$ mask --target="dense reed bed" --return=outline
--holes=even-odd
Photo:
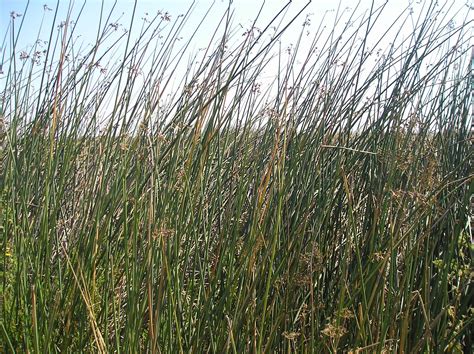
[[[58,24],[56,8],[43,21],[51,25],[50,38],[38,40],[26,51],[16,45],[29,14],[13,14],[6,38],[1,99],[0,198],[0,352],[256,352],[459,352],[473,348],[472,236],[469,221],[469,197],[472,192],[470,113],[471,82],[469,21],[450,22],[441,6],[429,1],[413,13],[408,9],[385,25],[386,33],[373,32],[384,6],[374,6],[367,12],[336,10],[334,29],[316,25],[302,15],[283,17],[286,7],[266,24],[257,19],[252,29],[232,25],[232,4],[204,50],[193,52],[193,36],[179,38],[193,12],[178,16],[163,12],[142,21],[135,12],[127,31],[104,9],[93,46],[79,46],[74,30],[81,16]],[[302,29],[289,48],[281,43],[288,28]],[[400,37],[408,24],[415,28],[411,36]],[[468,17],[472,12],[464,6],[457,15]]]

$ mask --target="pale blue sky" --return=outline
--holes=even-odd
[[[47,40],[55,11],[44,11],[44,4],[54,10],[58,2],[49,0],[0,0],[0,46],[4,45],[3,39],[10,23],[10,12],[14,11],[25,16],[15,19],[15,26],[19,26],[21,19],[25,19],[17,51],[30,48],[38,36],[38,30],[44,17],[44,28],[38,38]],[[181,35],[185,38],[193,31],[209,7],[214,3],[212,10],[192,43],[191,51],[208,46],[211,35],[228,5],[228,0],[198,0],[189,21]],[[101,4],[101,0],[59,0],[60,5],[55,26],[65,19],[69,4],[73,3],[72,19],[76,18],[81,6],[85,3],[84,10],[75,33],[81,36],[78,41],[86,45],[94,42],[98,25]],[[332,20],[335,12],[326,12],[338,8],[339,0],[313,0],[307,9],[293,26],[286,33],[282,40],[284,46],[288,45],[296,38],[299,33],[306,14],[311,14],[312,25],[315,29],[326,13],[328,30],[334,26]],[[193,1],[175,0],[138,0],[136,15],[135,36],[142,23],[141,18],[147,13],[151,17],[159,10],[168,12],[174,18],[188,9]],[[372,32],[372,39],[384,32],[397,15],[409,6],[413,6],[415,10],[420,10],[430,0],[389,0],[376,27]],[[242,24],[243,28],[249,28],[263,1],[259,0],[233,0],[234,15],[233,26]],[[117,4],[112,17],[112,22],[121,17],[120,22],[127,29],[134,4],[134,0],[117,0]],[[267,0],[259,24],[264,25],[286,4],[287,0]],[[340,9],[358,7],[360,13],[370,8],[372,0],[340,0]],[[472,5],[474,0],[447,0],[448,4],[453,3],[453,9],[460,10],[458,17],[459,20],[468,14],[468,8],[466,2]],[[294,0],[290,6],[285,18],[289,19],[306,4],[308,0]],[[104,12],[108,13],[114,2],[113,0],[104,0]],[[411,32],[411,25],[409,21],[403,29],[408,37]],[[385,1],[375,0],[376,7]],[[0,64],[3,64],[3,53],[0,53]],[[9,52],[9,48],[2,48],[2,51]],[[25,15],[25,7],[28,3],[28,8]],[[440,5],[445,2],[439,0]]]
[[[0,0],[0,34],[3,38],[10,20],[10,12],[14,11],[23,14],[27,3],[29,3],[24,26],[22,42],[28,43],[28,40],[35,39],[44,13],[45,17],[45,22],[49,24],[53,17],[53,11],[45,13],[44,5],[54,9],[57,1],[47,0]],[[189,28],[193,28],[193,24],[198,22],[209,6],[214,3],[211,15],[206,21],[198,39],[203,41],[203,45],[207,44],[206,40],[210,31],[214,29],[218,20],[228,4],[228,0],[201,0],[196,2]],[[83,36],[85,41],[93,42],[101,5],[101,0],[71,0],[75,10],[72,14],[77,14],[81,6],[85,3],[84,11],[78,32]],[[173,16],[184,13],[193,1],[175,0],[138,0],[137,15],[140,19],[145,13],[153,14],[160,10],[167,11]],[[235,16],[234,24],[240,23],[247,24],[254,18],[263,2],[259,0],[234,0]],[[308,7],[306,13],[311,13],[313,17],[313,23],[318,23],[325,11],[338,8],[339,0],[314,0]],[[419,6],[420,0],[389,0],[387,8],[384,12],[384,18],[380,23],[386,23],[392,20],[394,16],[410,5]],[[125,26],[132,12],[134,0],[118,0],[115,12],[117,16],[124,14],[121,21]],[[267,20],[287,2],[286,0],[266,0],[262,20],[262,25]],[[370,7],[372,0],[340,0],[341,8],[347,7],[352,8],[358,5],[361,11]],[[60,8],[57,22],[64,20],[66,16],[68,6],[71,1],[59,0]],[[294,0],[289,9],[288,17],[306,4],[308,0]],[[468,3],[473,4],[474,0],[450,0],[455,4],[454,8],[462,8],[463,4]],[[105,0],[105,10],[110,9],[114,2],[113,0]],[[376,0],[375,4],[382,4],[383,0]],[[48,28],[45,28],[44,34],[48,34]],[[304,21],[304,15],[300,18]]]
[[[39,26],[44,14],[46,24],[50,24],[53,17],[53,11],[44,13],[43,4],[54,10],[57,1],[44,0],[0,0],[0,33],[2,42],[10,21],[10,12],[24,13],[26,4],[29,3],[21,43],[25,45],[36,39]],[[218,20],[227,6],[228,0],[201,0],[196,2],[194,11],[188,26],[189,30],[193,29],[210,5],[214,3],[213,9],[196,39],[196,46],[207,45],[208,36],[216,26]],[[154,14],[159,10],[167,11],[173,16],[184,13],[193,1],[175,0],[138,0],[137,17],[141,18],[145,13]],[[77,33],[81,34],[85,42],[93,42],[97,26],[101,3],[101,0],[89,0],[85,2],[84,12]],[[245,26],[254,18],[263,1],[257,0],[233,0],[235,11],[234,25],[241,23]],[[317,25],[326,11],[337,8],[339,0],[313,0],[305,13],[312,13],[312,21]],[[384,13],[380,24],[388,23],[405,8],[412,4],[419,7],[420,0],[389,0],[387,8]],[[124,13],[121,22],[126,26],[132,11],[134,0],[118,0],[115,13],[117,17]],[[266,0],[261,23],[264,23],[288,1],[285,0]],[[341,0],[341,8],[358,6],[361,11],[370,7],[372,0]],[[65,20],[68,6],[71,2],[67,0],[59,0],[60,6],[57,22]],[[306,4],[308,0],[294,0],[289,9],[288,18]],[[465,3],[473,4],[474,0],[450,0],[457,9],[462,8]],[[72,14],[77,14],[84,1],[80,0],[71,0],[75,10]],[[110,9],[114,2],[113,0],[105,0],[105,10]],[[45,28],[42,37],[49,33],[49,28]],[[375,4],[382,4],[383,0],[376,0]],[[295,33],[300,30],[300,26],[295,26]],[[305,20],[303,14],[301,21]]]
[[[50,0],[0,0],[0,46],[4,46],[3,39],[10,23],[10,15],[11,11],[22,14],[25,19],[19,40],[18,50],[29,49],[38,36],[38,31],[43,20],[43,27],[39,38],[44,40],[48,39],[52,22],[54,15],[54,11],[45,11],[44,4],[53,10],[58,2]],[[56,25],[66,19],[68,7],[72,2],[73,6],[72,19],[76,18],[83,4],[85,4],[78,27],[74,33],[81,35],[80,42],[87,44],[95,42],[101,5],[101,0],[90,0],[86,1],[78,0],[60,0]],[[207,47],[210,37],[227,7],[228,1],[222,0],[201,0],[195,2],[195,6],[185,29],[182,33],[184,37],[193,31],[210,6],[214,4],[210,13],[193,41],[193,45],[196,49],[200,47]],[[193,1],[174,0],[138,0],[136,14],[135,31],[139,29],[141,24],[140,19],[147,14],[152,17],[159,10],[169,12],[172,18],[187,11]],[[234,25],[242,24],[244,27],[248,26],[255,17],[262,3],[258,0],[234,0]],[[122,25],[127,28],[131,18],[134,0],[118,0],[114,12],[113,21],[119,18]],[[288,2],[277,0],[266,2],[260,23],[264,24],[280,9]],[[328,0],[315,1],[306,12],[315,14],[314,22],[326,10],[336,7],[334,1]],[[303,0],[295,0],[288,10],[287,18],[298,11],[307,2]],[[104,0],[104,13],[108,13],[114,4],[114,0]],[[19,26],[22,17],[15,19],[15,26]],[[7,47],[1,49],[8,53]],[[302,27],[294,26],[298,31]],[[344,1],[349,4],[355,1]],[[305,19],[302,15],[300,22]],[[0,65],[2,60],[0,55]]]
[[[26,16],[23,42],[27,43],[29,39],[35,39],[40,23],[45,13],[45,23],[49,23],[53,17],[53,12],[46,12],[42,9],[45,4],[50,8],[55,9],[56,1],[46,0],[30,0]],[[197,2],[188,28],[193,28],[193,24],[198,22],[210,5],[214,3],[211,15],[206,21],[201,31],[203,35],[197,38],[203,40],[203,45],[207,44],[205,41],[210,32],[216,27],[217,21],[227,6],[228,1],[224,0],[202,0]],[[146,13],[153,14],[160,10],[167,11],[173,16],[184,13],[193,1],[153,0],[138,0],[137,14],[140,18]],[[87,0],[78,32],[83,36],[84,40],[93,42],[101,5],[101,0]],[[240,23],[247,24],[256,16],[262,2],[258,0],[234,0],[235,16],[234,24]],[[10,11],[24,14],[27,0],[0,0],[0,34],[3,36],[10,21]],[[306,12],[313,14],[313,21],[317,24],[325,11],[337,8],[339,1],[329,0],[316,0],[311,3]],[[263,24],[287,2],[283,0],[266,0],[261,23]],[[121,21],[125,26],[132,11],[134,0],[118,0],[115,12],[117,16],[124,14]],[[400,11],[409,4],[409,0],[391,0],[390,8],[387,14]],[[291,16],[308,2],[304,0],[294,0],[289,9],[287,16]],[[66,0],[60,0],[60,6],[58,18],[58,22],[66,18],[67,9],[70,2]],[[342,7],[354,7],[360,1],[348,0],[341,0]],[[370,0],[361,0],[359,7],[363,9],[370,7]],[[84,2],[80,0],[74,2],[75,15]],[[105,0],[105,10],[110,9],[114,2],[113,0]],[[48,28],[45,28],[44,35],[48,34]],[[303,15],[301,21],[305,20]],[[379,0],[375,3],[383,2]]]
[[[95,41],[102,0],[58,0],[60,5],[57,20],[53,23],[54,11],[44,11],[44,4],[54,10],[58,2],[50,0],[0,0],[0,61],[3,70],[0,74],[0,90],[5,88],[5,80],[7,73],[10,40],[4,41],[5,34],[9,32],[8,27],[11,22],[10,13],[14,11],[24,15],[15,19],[15,26],[19,26],[23,19],[23,27],[15,53],[21,58],[21,50],[31,51],[32,46],[38,37],[42,40],[48,40],[51,26],[55,27],[65,20],[69,5],[74,4],[71,18],[76,19],[80,8],[84,4],[84,9],[75,32],[75,36],[80,35],[74,43],[74,56]],[[376,25],[371,31],[367,43],[368,47],[382,50],[387,48],[392,36],[397,32],[399,41],[411,36],[414,23],[423,6],[429,4],[431,0],[389,0]],[[228,0],[197,0],[192,14],[184,29],[180,34],[185,41],[194,30],[210,6],[214,3],[210,13],[192,42],[187,54],[177,67],[168,75],[172,80],[167,92],[173,92],[184,84],[183,78],[188,67],[187,60],[201,48],[208,46],[212,35],[228,5]],[[311,15],[311,27],[307,29],[314,34],[324,15],[326,28],[321,43],[334,27],[334,11],[340,2],[340,10],[357,7],[357,16],[360,16],[371,7],[372,0],[313,0],[306,10],[281,38],[281,48],[284,49],[294,43],[302,30],[306,15]],[[173,19],[187,10],[192,2],[171,0],[138,0],[134,29],[131,34],[132,42],[143,23],[142,18],[147,15],[151,17],[159,11],[167,11]],[[242,36],[237,32],[249,29],[262,4],[261,0],[233,0],[233,27],[237,28],[236,40],[242,40]],[[474,0],[438,0],[440,4],[453,4],[451,12],[441,15],[443,24],[455,16],[455,22],[463,21],[469,15],[473,16],[466,3],[473,7]],[[120,17],[119,21],[125,28],[129,26],[134,0],[117,0],[117,4],[110,22],[114,22]],[[266,26],[269,21],[287,2],[286,0],[267,0],[257,27]],[[374,47],[380,36],[386,31],[401,12],[412,5],[414,12],[412,18],[405,22],[404,26],[395,25],[385,40]],[[270,87],[276,74],[276,65],[267,65],[258,79],[260,84]],[[285,16],[286,21],[290,19],[306,4],[308,0],[293,0]],[[312,41],[313,35],[304,36],[301,52],[304,56]],[[117,56],[99,64],[109,68],[117,62]],[[114,3],[114,0],[104,0],[106,15]],[[338,33],[351,11],[347,11],[344,18],[336,29]],[[110,57],[107,47],[101,46],[102,51]],[[38,31],[44,18],[44,28],[38,36]],[[386,1],[375,0],[375,8]],[[42,67],[38,66],[36,75],[41,75]],[[302,63],[299,56],[293,66]],[[106,116],[111,107],[105,104]],[[25,7],[28,2],[28,8],[25,14]],[[367,71],[364,66],[360,72]],[[33,78],[33,85],[37,79]]]

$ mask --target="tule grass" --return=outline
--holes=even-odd
[[[233,24],[230,4],[203,52],[191,52],[197,30],[188,38],[180,38],[193,10],[175,18],[163,12],[141,22],[135,8],[127,28],[114,21],[115,13],[103,4],[95,43],[87,48],[76,41],[75,25],[84,19],[70,8],[66,21],[57,28],[58,2],[47,43],[38,40],[28,52],[17,47],[23,24],[31,15],[26,8],[21,18],[13,14],[5,38],[4,86],[1,93],[0,198],[0,352],[214,352],[218,353],[325,352],[468,352],[473,347],[472,239],[469,206],[472,184],[471,112],[470,21],[454,24],[440,14],[448,5],[425,4],[418,17],[408,10],[395,17],[385,33],[372,33],[386,5],[374,6],[365,13],[337,10],[333,31],[328,34],[322,24],[308,36],[309,18],[301,19],[304,8],[293,18],[283,17],[289,3],[266,24],[256,18],[253,28],[244,32]],[[291,48],[281,47],[284,34],[304,21],[300,34]],[[407,38],[400,38],[401,29],[410,21],[415,31]]]

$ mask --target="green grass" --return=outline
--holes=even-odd
[[[279,45],[280,32],[301,23],[300,17],[284,20],[279,17],[244,36],[232,26],[230,7],[204,54],[191,58],[185,74],[180,68],[193,39],[177,41],[189,15],[168,19],[163,13],[145,22],[136,42],[115,29],[104,11],[96,43],[88,50],[77,47],[73,25],[67,24],[59,30],[51,22],[51,37],[43,48],[34,48],[21,59],[17,43],[25,17],[13,19],[6,38],[9,50],[1,100],[4,131],[0,150],[0,352],[256,352],[459,352],[473,349],[472,236],[469,221],[469,199],[472,191],[471,100],[469,22],[446,27],[447,18],[434,18],[439,7],[428,5],[418,18],[405,12],[388,28],[395,31],[406,21],[413,21],[416,30],[407,40],[371,31],[383,7],[373,9],[365,15],[336,13],[335,33],[327,35],[321,26],[307,38],[305,27],[289,52]],[[390,44],[379,52],[368,42],[371,35]],[[275,77],[270,83],[262,79],[269,68]],[[342,25],[347,15],[355,26]],[[136,15],[131,26],[142,26]]]

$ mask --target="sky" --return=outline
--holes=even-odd
[[[15,26],[19,26],[23,19],[23,27],[19,39],[17,52],[30,49],[37,38],[47,40],[54,17],[54,9],[59,6],[55,27],[66,19],[69,6],[72,5],[72,19],[76,18],[83,5],[83,11],[75,33],[80,35],[77,42],[85,47],[95,42],[101,9],[102,1],[98,0],[0,0],[0,64],[5,72],[5,59],[9,51],[9,39],[4,37],[9,32],[12,12],[16,13]],[[172,19],[185,12],[194,4],[193,10],[189,21],[181,34],[185,38],[191,34],[209,9],[211,9],[192,43],[191,51],[208,46],[210,38],[220,19],[228,6],[229,0],[198,0],[194,1],[174,0],[138,0],[135,16],[136,22],[131,36],[137,35],[144,18],[150,18],[159,11],[167,12]],[[349,14],[352,9],[357,8],[357,13],[362,14],[371,7],[372,0],[313,0],[281,40],[284,45],[290,45],[297,38],[307,15],[311,18],[311,25],[315,29],[324,18],[328,28],[333,28],[336,9],[341,9]],[[244,31],[249,28],[264,3],[258,24],[265,25],[289,1],[281,0],[233,0],[233,26]],[[376,37],[379,33],[383,33],[394,19],[407,8],[412,7],[416,15],[430,0],[389,0],[372,34]],[[111,22],[118,22],[124,26],[120,29],[128,28],[135,0],[103,0],[104,12],[108,13],[112,7],[116,3]],[[474,0],[445,0],[449,4],[453,4],[448,18],[453,17],[455,22],[461,21],[474,12],[469,7],[474,8]],[[307,4],[308,0],[293,0],[285,15],[285,19],[290,19]],[[413,25],[409,20],[401,30],[407,38],[412,32]],[[373,0],[376,7],[384,3],[384,0]],[[2,76],[0,72],[0,87],[2,87]],[[446,2],[439,0],[440,5]]]
[[[41,37],[46,37],[49,33],[49,27],[54,15],[54,11],[46,11],[45,6],[50,9],[54,9],[59,4],[57,23],[65,19],[69,5],[73,5],[73,19],[84,3],[82,18],[76,33],[80,34],[84,43],[93,43],[95,38],[102,1],[98,0],[36,0],[0,0],[0,44],[2,51],[6,51],[4,37],[7,32],[12,11],[25,16],[24,26],[20,40],[20,46],[28,46],[37,38],[40,25],[44,21]],[[228,0],[198,0],[194,1],[174,0],[137,0],[136,18],[149,17],[159,11],[168,12],[172,18],[184,13],[194,3],[193,13],[183,35],[186,36],[186,29],[192,31],[212,4],[212,10],[194,40],[196,46],[207,46],[210,34],[216,27],[219,20],[228,5]],[[234,16],[234,25],[246,28],[256,16],[262,4],[265,3],[261,16],[261,24],[265,23],[286,4],[287,0],[233,0]],[[300,18],[300,23],[304,20],[306,15],[310,15],[313,23],[318,24],[325,15],[329,20],[339,5],[341,9],[358,7],[360,13],[370,8],[372,0],[312,0]],[[392,21],[394,17],[411,5],[415,10],[421,7],[430,0],[389,0],[379,22],[380,30],[384,30],[383,25]],[[113,18],[119,18],[119,22],[126,27],[130,19],[135,0],[117,0]],[[445,0],[449,3],[453,3],[453,9],[466,9],[460,11],[461,17],[468,13],[467,4],[474,7],[474,0]],[[293,0],[285,17],[289,18],[307,4],[308,0]],[[288,31],[288,40],[291,41],[291,36],[296,37],[301,27],[296,25]],[[104,0],[104,9],[107,13],[116,1]],[[384,0],[374,0],[376,6],[382,4]],[[411,29],[407,26],[407,34]],[[20,18],[16,20],[17,26]],[[441,0],[438,3],[445,3]]]
[[[46,24],[51,22],[54,12],[44,10],[44,6],[54,9],[57,3],[51,0],[0,0],[0,33],[2,40],[10,21],[10,15],[12,11],[26,16],[22,41],[26,45],[28,41],[36,37],[43,17]],[[59,10],[58,21],[64,20],[70,3],[74,5],[76,15],[81,7],[85,3],[83,15],[78,32],[83,36],[84,40],[93,42],[100,12],[101,0],[59,0]],[[216,26],[218,20],[228,5],[228,0],[196,0],[189,28],[194,28],[193,24],[197,24],[209,7],[213,4],[213,8],[196,40],[198,46],[200,41],[205,46],[209,34]],[[318,23],[327,12],[336,9],[340,3],[341,8],[353,8],[357,6],[362,11],[371,7],[372,0],[313,0],[309,5],[301,18],[304,19],[305,14],[311,14],[314,23]],[[174,0],[138,0],[136,14],[140,18],[146,14],[150,16],[159,10],[166,11],[173,17],[186,12],[186,11],[194,1]],[[233,0],[234,14],[234,24],[242,24],[245,28],[255,17],[264,1],[258,0]],[[387,7],[380,22],[382,24],[391,21],[395,15],[400,13],[409,6],[418,7],[424,1],[416,0],[389,0]],[[128,23],[133,8],[134,0],[117,0],[115,14],[121,17],[120,23]],[[288,2],[284,0],[266,0],[262,14],[262,23],[269,19]],[[289,8],[287,16],[288,18],[306,4],[308,0],[294,0]],[[455,4],[454,8],[462,8],[465,3],[473,5],[474,0],[449,0]],[[112,0],[104,0],[105,10],[110,9],[115,2]],[[377,6],[385,1],[375,0]],[[48,28],[44,28],[44,33],[48,34]],[[25,15],[25,8],[28,3],[28,8]]]

